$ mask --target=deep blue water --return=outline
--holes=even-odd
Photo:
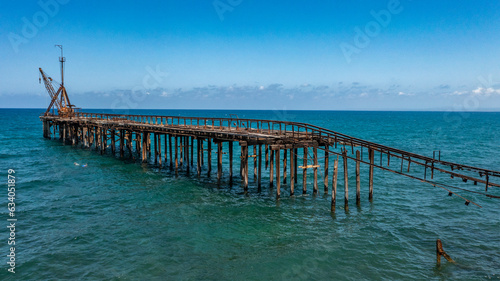
[[[318,195],[288,196],[288,185],[282,185],[282,200],[275,200],[275,189],[264,188],[260,194],[251,175],[249,192],[245,195],[237,179],[231,188],[225,178],[221,188],[217,187],[215,176],[175,175],[152,166],[75,147],[42,138],[42,125],[38,118],[43,109],[0,109],[0,169],[6,186],[7,169],[15,169],[17,178],[16,197],[16,274],[7,273],[8,229],[0,230],[1,280],[51,280],[55,279],[124,280],[376,280],[465,280],[500,279],[500,199],[489,199],[476,194],[460,193],[483,207],[465,206],[462,198],[448,196],[447,192],[418,181],[376,170],[373,204],[368,202],[366,193],[368,173],[362,169],[362,202],[358,209],[354,203],[355,192],[350,193],[351,206],[348,214],[342,209],[343,203],[339,201],[335,217],[330,212],[330,197],[321,191]],[[432,157],[433,150],[440,150],[442,159],[500,171],[500,113],[390,112],[149,110],[135,110],[128,113],[190,116],[223,117],[236,114],[241,118],[273,119],[306,122],[372,141]],[[443,263],[438,268],[435,261],[435,242],[439,237],[443,242],[444,248],[457,264]],[[7,225],[7,188],[0,200],[0,219]],[[343,180],[339,180],[339,198],[343,197]],[[89,167],[74,166],[74,162],[87,163]],[[263,182],[268,182],[266,170]],[[104,110],[92,110],[96,112],[113,112]]]

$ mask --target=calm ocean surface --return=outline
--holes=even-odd
[[[330,214],[330,196],[321,192],[315,197],[310,191],[307,196],[288,197],[289,185],[283,185],[282,200],[275,201],[274,189],[264,188],[259,194],[251,175],[249,194],[244,194],[239,184],[217,188],[215,177],[176,175],[148,165],[66,145],[42,138],[42,124],[38,118],[43,109],[0,109],[0,168],[5,188],[7,184],[7,169],[15,169],[17,178],[16,195],[16,274],[7,273],[7,187],[0,194],[0,221],[5,225],[0,232],[1,280],[265,280],[480,280],[487,279],[500,280],[500,200],[467,193],[460,193],[484,207],[464,206],[464,201],[456,196],[449,197],[447,191],[410,179],[375,169],[373,204],[367,201],[367,171],[362,169],[362,202],[358,209],[354,202],[355,192],[350,192],[352,202],[348,214],[342,210],[343,202],[338,202],[336,216]],[[280,111],[136,110],[128,113],[220,117],[236,114],[241,118],[275,119],[310,123],[383,144],[430,156],[433,150],[440,150],[442,159],[496,170],[500,170],[500,113]],[[442,239],[444,248],[457,263],[451,264],[445,261],[437,268],[435,260],[435,240]],[[343,181],[340,175],[339,196],[343,196]],[[74,162],[87,163],[89,167],[74,166]],[[266,170],[263,182],[268,183]],[[103,109],[92,112],[112,112]],[[354,187],[354,172],[350,180]]]

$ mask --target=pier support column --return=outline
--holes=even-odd
[[[307,173],[308,155],[308,149],[309,148],[305,147],[303,149],[303,194],[306,194],[307,190]]]
[[[248,189],[248,146],[246,142],[240,142],[242,158],[241,164],[242,164],[241,170],[242,170],[243,177],[243,181],[244,189],[246,192]]]
[[[324,166],[324,193],[327,194],[328,194],[328,183],[329,165],[329,146],[325,146]]]
[[[183,136],[179,136],[178,138],[179,144],[179,151],[180,155],[179,156],[179,160],[180,162],[179,167],[182,168],[184,164],[184,149],[185,151],[184,144],[184,138]]]
[[[132,131],[126,131],[125,134],[126,132],[127,141],[126,145],[129,152],[129,157],[133,157],[132,149],[133,135]]]
[[[202,155],[201,146],[200,142],[203,141],[199,138],[197,138],[197,173],[199,177],[201,174],[201,159]]]
[[[189,176],[190,172],[190,159],[189,155],[190,147],[190,142],[189,144],[190,137],[186,136],[185,139],[185,155],[186,171]]]
[[[260,143],[258,146],[258,176],[257,181],[258,191],[262,190],[261,189],[261,184],[262,166],[262,146]]]
[[[295,148],[292,150],[294,151],[293,155],[294,159],[294,164],[293,166],[295,178],[295,184],[299,183],[298,182],[298,150],[299,149]]]
[[[107,128],[103,128],[102,131],[102,139],[103,137],[102,143],[101,154],[105,154],[107,146]]]
[[[257,145],[253,145],[253,154],[252,158],[253,156],[254,177],[254,181],[258,180],[257,179]]]
[[[288,150],[285,148],[283,151],[283,180],[283,184],[286,184],[287,182],[287,154]]]
[[[178,159],[178,137],[176,136],[174,136],[175,144],[174,151],[175,149],[175,172],[177,176],[178,173],[179,164]]]
[[[122,128],[120,131],[119,129],[120,139],[120,157],[124,158],[124,146],[125,132]]]
[[[167,139],[167,134],[163,134],[164,136],[164,160],[165,166],[168,166],[167,161],[168,160],[167,157],[167,146],[168,148],[167,144],[168,140]]]
[[[356,203],[359,207],[360,203],[360,152],[358,149],[356,152]]]
[[[147,157],[148,137],[149,133],[147,132],[143,132],[142,135],[142,145],[141,149],[142,155],[142,161],[143,163],[147,162]]]
[[[232,183],[233,173],[233,142],[231,141],[229,141],[229,177],[230,183]]]
[[[207,152],[207,159],[208,169],[207,174],[209,177],[211,172],[212,166],[211,164],[212,160],[212,140],[213,139],[209,138],[207,140],[208,145],[207,146],[208,151]]]
[[[63,145],[67,144],[66,143],[66,124],[63,124],[63,133],[62,135]]]
[[[274,152],[275,154],[274,149],[273,151],[271,147],[270,149],[270,181],[270,187],[272,188],[274,185]]]
[[[135,141],[136,151],[137,157],[141,157],[142,159],[142,144],[141,133],[139,132],[135,132]]]
[[[374,156],[374,150],[370,148],[369,151],[369,158],[370,163],[369,172],[369,201],[372,202],[373,198],[373,180]]]
[[[115,147],[116,143],[115,136],[115,130],[111,130],[111,147],[112,153],[114,156],[115,152]]]
[[[190,167],[193,167],[194,163],[194,137],[188,137],[190,140],[190,151],[191,149],[190,158]]]
[[[200,148],[201,146],[201,166],[204,166],[204,157],[205,159],[204,154],[204,139],[201,139]]]
[[[266,171],[268,169],[269,161],[269,148],[267,144],[265,146],[265,167]]]
[[[169,165],[171,170],[173,170],[173,154],[172,141],[172,137],[169,133],[168,135],[168,139],[169,155]]]
[[[276,198],[279,199],[280,197],[280,189],[281,185],[280,172],[280,150],[279,148],[275,151],[276,167],[276,181],[277,185],[276,194]]]
[[[158,135],[157,133],[153,133],[154,143],[154,164],[157,165],[158,163]]]
[[[313,194],[317,194],[318,190],[318,163],[317,146],[313,147],[313,151],[314,167],[313,169],[314,173],[314,181]]]
[[[345,210],[348,211],[348,165],[347,160],[348,160],[346,151],[344,151],[343,153],[343,157],[344,175],[344,192],[345,206]]]
[[[334,167],[332,179],[332,192],[331,211],[334,212],[335,212],[336,204],[337,192],[337,188],[338,170],[338,157],[337,155],[337,159],[334,160]]]
[[[222,142],[219,141],[217,144],[217,179],[219,185],[221,180],[222,174]]]
[[[162,166],[162,145],[161,138],[162,134],[157,134],[158,142],[157,140],[158,148],[158,152],[159,158],[158,156],[159,163],[159,167],[161,170]]]
[[[290,196],[292,196],[294,195],[295,179],[296,175],[295,174],[295,170],[294,166],[295,166],[293,149],[290,149]]]

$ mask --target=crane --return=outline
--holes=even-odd
[[[41,76],[39,79],[39,83],[43,79],[45,87],[51,99],[50,105],[49,106],[44,114],[45,116],[50,115],[50,111],[53,110],[53,115],[56,107],[58,115],[63,116],[71,116],[74,112],[74,105],[71,104],[66,90],[64,84],[64,66],[65,58],[63,55],[63,50],[62,45],[54,45],[61,49],[61,56],[59,60],[61,64],[61,82],[58,86],[58,90],[56,92],[53,86],[54,80],[50,77],[40,68],[39,69]]]

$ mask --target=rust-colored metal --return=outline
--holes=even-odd
[[[82,143],[84,146],[105,152],[108,145],[107,136],[111,136],[111,152],[115,153],[115,136],[119,136],[120,156],[123,157],[125,142],[130,157],[137,157],[143,161],[148,161],[148,157],[151,153],[151,142],[150,133],[154,138],[154,160],[160,164],[162,159],[161,136],[164,136],[165,165],[167,165],[167,153],[169,166],[177,172],[181,163],[185,163],[189,172],[189,148],[191,152],[191,166],[193,163],[195,138],[199,147],[197,169],[199,175],[204,164],[204,151],[207,151],[207,174],[211,173],[212,142],[216,143],[218,150],[222,150],[222,142],[229,142],[230,158],[229,178],[232,179],[232,159],[233,143],[238,142],[242,148],[242,155],[240,169],[245,187],[248,188],[248,158],[254,158],[254,175],[259,186],[261,181],[261,157],[265,157],[265,168],[269,167],[270,181],[273,186],[275,172],[274,167],[279,168],[280,155],[279,151],[283,150],[283,176],[286,180],[288,150],[290,150],[290,179],[294,185],[290,185],[292,195],[299,176],[297,171],[299,160],[298,149],[303,149],[302,162],[303,193],[307,193],[307,169],[312,168],[314,172],[313,193],[318,191],[317,175],[318,161],[317,149],[325,150],[324,172],[324,190],[328,193],[328,155],[341,156],[346,164],[350,158],[358,165],[362,164],[369,166],[369,200],[373,195],[373,168],[394,173],[439,187],[465,200],[466,204],[475,203],[450,190],[451,189],[481,194],[491,198],[499,198],[496,188],[500,187],[500,171],[460,164],[442,160],[441,154],[438,158],[424,156],[353,137],[307,123],[271,120],[222,118],[108,114],[74,111],[62,82],[56,92],[52,86],[53,80],[39,69],[51,100],[49,107],[40,117],[43,123],[43,134],[46,139],[56,138],[57,132],[61,141],[75,144]],[[338,161],[334,160],[332,191],[332,209],[335,205],[338,168]],[[359,147],[359,151],[366,149],[368,153],[368,161],[362,155],[354,157],[346,155],[348,145],[352,153],[354,147]],[[408,162],[408,168],[394,167],[390,165],[390,157]],[[222,178],[220,163],[223,152],[218,151],[218,179]],[[308,148],[313,148],[312,165],[308,165]],[[357,202],[359,195],[359,169],[357,166]],[[460,187],[447,182],[460,180]],[[472,185],[471,189],[464,188],[462,181]],[[382,157],[387,157],[387,166],[382,166]],[[379,152],[380,157],[375,165],[375,152]],[[249,156],[249,146],[253,146],[253,154]],[[345,187],[347,187],[347,175],[344,175]],[[206,139],[208,148],[204,150],[204,141]],[[430,180],[427,174],[429,167],[431,171]],[[265,155],[260,154],[263,145]],[[57,112],[49,113],[57,107]],[[172,136],[176,142],[172,146]],[[347,174],[347,165],[343,168]],[[135,155],[133,142],[135,139]],[[478,183],[486,185],[480,187]]]

